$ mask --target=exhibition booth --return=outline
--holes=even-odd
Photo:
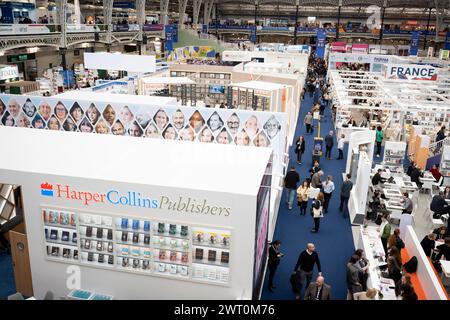
[[[72,289],[89,290],[116,299],[249,299],[259,297],[263,280],[266,260],[271,182],[270,171],[272,150],[268,148],[247,148],[204,143],[192,144],[156,139],[136,139],[106,135],[85,135],[59,131],[15,128],[0,126],[0,136],[15,136],[3,142],[3,147],[10,152],[0,159],[0,181],[21,186],[25,222],[33,291],[36,298],[41,300],[49,291],[58,298],[73,294]],[[50,151],[58,146],[58,162]],[[149,153],[152,159],[149,166]]]
[[[402,261],[407,262],[409,258],[415,256],[417,259],[417,272],[409,274],[413,284],[419,300],[448,300],[448,297],[442,284],[436,274],[429,259],[425,254],[422,248],[419,240],[412,226],[407,226],[404,230],[402,238],[406,246],[402,251]],[[394,281],[382,274],[387,267],[386,254],[379,236],[379,232],[375,226],[361,226],[359,232],[358,242],[355,243],[355,249],[361,249],[365,251],[365,256],[369,262],[369,270],[368,274],[367,287],[378,289],[378,294],[375,299],[378,300],[397,300]]]
[[[335,111],[335,124],[338,134],[351,132],[365,127],[372,128],[380,125],[384,132],[385,140],[400,141],[410,141],[418,135],[427,135],[434,141],[437,132],[442,125],[448,127],[450,116],[448,111],[450,86],[447,81],[448,71],[444,69],[439,69],[426,65],[394,65],[390,64],[384,66],[382,75],[360,71],[332,70],[329,75],[332,92],[333,104]],[[413,148],[415,144],[411,143],[409,148]],[[419,76],[414,76],[414,71]]]

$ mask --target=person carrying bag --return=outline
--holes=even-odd
[[[320,224],[320,220],[323,216],[323,211],[324,195],[321,191],[319,193],[314,201],[313,201],[311,209],[311,213],[314,221],[314,228],[310,230],[312,231],[310,232],[317,233],[319,230]]]

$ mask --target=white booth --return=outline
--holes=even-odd
[[[84,289],[123,299],[242,299],[259,298],[266,260],[271,176],[266,171],[273,150],[265,148],[247,148],[214,144],[199,144],[103,135],[89,135],[58,131],[15,128],[0,126],[0,133],[4,149],[10,151],[0,159],[0,182],[21,185],[34,294],[40,300],[49,289],[57,297],[66,295],[73,289]]]

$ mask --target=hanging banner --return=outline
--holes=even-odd
[[[257,34],[257,30],[256,26],[252,26],[251,31],[250,37],[250,41],[256,43],[257,41],[257,37],[256,32]]]
[[[326,33],[325,29],[321,28],[320,27],[317,31],[316,51],[316,57],[319,58],[324,58],[325,54]]]
[[[437,80],[437,75],[436,68],[432,66],[428,65],[407,64],[401,65],[393,64],[389,64],[384,66],[384,74],[385,78],[389,79],[412,80],[430,80],[434,81]]]
[[[418,54],[419,45],[420,33],[419,31],[413,31],[411,35],[410,51],[409,55],[412,56],[417,56]]]
[[[446,40],[444,48],[446,50],[450,50],[450,32],[447,32]]]
[[[173,51],[173,26],[171,25],[166,25],[165,28],[165,50],[168,51]]]
[[[172,39],[173,43],[177,43],[178,41],[178,25],[176,24],[174,24],[172,30]]]

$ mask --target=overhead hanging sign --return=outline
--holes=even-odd
[[[420,32],[418,31],[413,31],[411,35],[410,52],[410,56],[417,56],[418,54],[419,42],[420,36]]]
[[[171,25],[166,25],[165,28],[165,50],[168,51],[173,51],[173,26]]]
[[[156,60],[155,56],[145,55],[135,55],[111,53],[101,52],[91,53],[85,52],[84,55],[85,68],[89,69],[104,70],[119,70],[124,71],[141,73],[150,72],[156,72]]]
[[[11,66],[0,66],[0,80],[5,80],[17,78],[19,77],[18,67],[15,65]]]
[[[326,33],[325,29],[321,28],[320,27],[317,31],[316,51],[316,57],[320,58],[324,58],[325,54],[325,47],[326,37]]]
[[[256,26],[252,26],[251,31],[250,37],[250,41],[256,43],[257,41],[257,28]]]
[[[407,64],[405,65],[389,64],[385,66],[385,70],[384,74],[385,78],[390,79],[413,80],[429,80],[433,81],[437,80],[437,75],[436,68],[432,66],[426,65]]]
[[[178,41],[178,26],[177,24],[173,24],[172,27],[172,41],[175,43],[179,42]]]
[[[446,50],[450,50],[450,32],[447,32],[445,45],[444,48]]]

